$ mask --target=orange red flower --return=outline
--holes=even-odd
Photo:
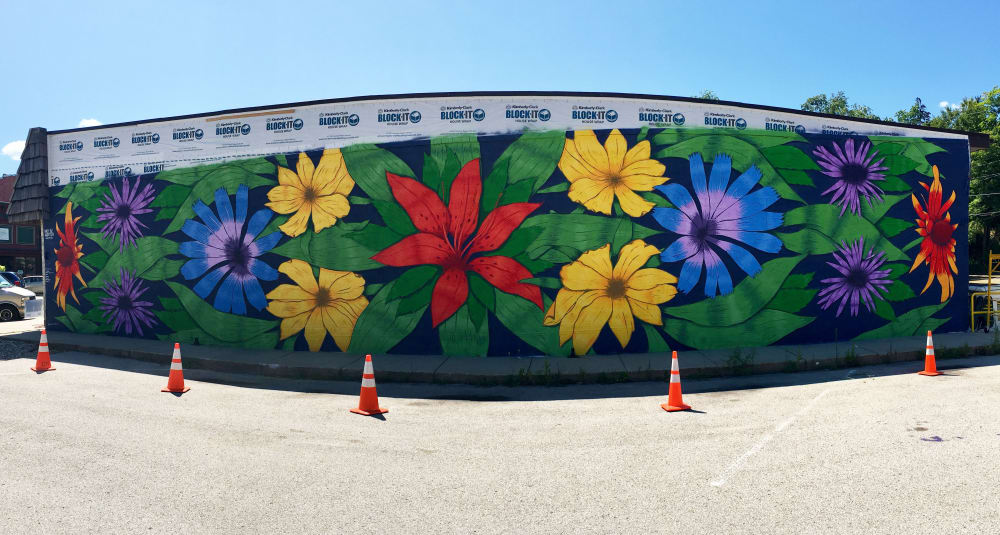
[[[78,243],[75,226],[80,217],[72,218],[72,202],[67,202],[64,223],[64,229],[60,230],[57,223],[56,230],[60,238],[59,247],[54,251],[56,255],[55,268],[55,285],[57,292],[57,305],[65,311],[66,307],[66,295],[70,293],[79,305],[79,300],[75,294],[72,277],[78,278],[83,286],[87,286],[82,277],[78,259],[83,256],[82,245]]]
[[[953,233],[959,225],[951,223],[950,209],[956,198],[956,193],[953,191],[947,201],[943,201],[943,190],[937,165],[933,167],[934,181],[929,185],[923,182],[919,183],[929,193],[922,205],[915,195],[911,195],[912,204],[918,217],[916,221],[918,225],[917,232],[924,238],[920,246],[920,250],[910,270],[912,272],[923,263],[928,265],[929,269],[927,282],[921,293],[925,292],[931,285],[935,277],[941,286],[941,302],[948,300],[954,293],[954,282],[953,273],[958,274],[955,251],[956,243]]]

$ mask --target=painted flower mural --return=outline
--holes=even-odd
[[[541,309],[543,305],[540,287],[519,281],[533,277],[531,272],[515,259],[500,255],[473,255],[493,251],[500,247],[528,215],[539,207],[540,203],[512,203],[495,208],[479,224],[479,213],[482,190],[478,157],[463,166],[452,183],[447,208],[435,192],[416,180],[386,172],[387,180],[393,195],[409,216],[419,232],[406,237],[371,258],[387,266],[437,265],[443,269],[435,284],[431,298],[432,325],[436,327],[453,315],[466,301],[469,291],[467,272],[475,272],[497,289],[527,299]]]
[[[849,138],[843,143],[843,148],[836,142],[832,143],[832,151],[823,146],[816,147],[812,153],[817,157],[817,162],[823,169],[822,173],[834,179],[834,184],[824,191],[823,195],[831,193],[830,203],[841,206],[841,216],[847,211],[860,216],[862,197],[870,207],[873,199],[881,201],[883,192],[876,183],[885,180],[884,172],[889,169],[884,164],[885,158],[877,159],[880,151],[872,149],[871,143],[866,141],[856,145],[854,138]]]
[[[956,198],[956,194],[953,190],[947,201],[943,201],[943,189],[938,168],[935,164],[932,169],[934,180],[930,185],[920,181],[920,184],[928,193],[922,204],[915,195],[911,195],[912,204],[917,216],[917,233],[924,238],[920,243],[920,249],[909,271],[913,272],[922,264],[928,265],[928,279],[920,294],[925,293],[936,277],[941,287],[941,302],[948,300],[955,292],[953,273],[958,273],[956,262],[956,242],[953,233],[959,226],[951,222],[951,215],[949,211]]]
[[[280,228],[282,232],[292,237],[302,234],[306,229],[308,221],[312,219],[314,231],[318,232],[335,224],[338,219],[348,215],[350,207],[347,197],[356,184],[349,173],[340,149],[327,149],[323,153],[318,166],[314,166],[311,159],[304,152],[299,154],[295,172],[283,167],[278,167],[279,184],[268,192],[268,207],[278,214],[293,214]]]
[[[710,178],[706,179],[704,165],[701,155],[696,153],[689,158],[692,185],[697,200],[693,199],[683,186],[676,184],[656,187],[678,208],[656,207],[652,215],[663,228],[682,236],[660,254],[664,263],[685,260],[677,288],[684,293],[690,292],[699,281],[703,265],[706,272],[705,295],[709,297],[730,294],[733,288],[732,278],[719,253],[724,252],[749,276],[754,276],[762,269],[754,255],[740,244],[745,244],[765,253],[777,253],[782,248],[782,241],[767,232],[782,225],[782,214],[764,211],[779,199],[772,187],[762,187],[751,193],[751,189],[760,181],[763,173],[755,166],[750,167],[730,184],[732,161],[728,155],[721,154],[716,157],[712,167]]]
[[[100,298],[98,307],[103,313],[106,319],[112,322],[114,331],[130,335],[134,333],[140,336],[143,334],[143,326],[149,328],[153,326],[156,320],[152,310],[153,302],[141,298],[148,290],[134,274],[122,267],[118,280],[109,281],[104,287],[107,297]]]
[[[584,355],[589,351],[605,325],[609,326],[623,348],[627,345],[635,329],[635,318],[653,325],[663,325],[659,306],[676,296],[676,277],[665,271],[653,268],[643,268],[650,258],[659,252],[657,248],[647,244],[642,240],[635,240],[623,246],[613,267],[610,256],[610,244],[586,252],[573,262],[563,267],[560,272],[562,287],[545,315],[544,324],[548,326],[559,325],[560,345],[572,338],[575,355]]]
[[[623,211],[633,217],[639,217],[649,212],[655,204],[639,196],[636,191],[647,192],[669,180],[664,174],[666,166],[650,157],[650,142],[644,139],[628,150],[626,139],[616,128],[609,135],[602,147],[593,131],[576,131],[571,139],[566,140],[563,153],[557,165],[570,182],[569,198],[592,211],[610,215],[614,199],[617,198]]]
[[[294,259],[281,264],[277,270],[289,277],[295,284],[282,284],[266,295],[269,300],[267,311],[282,319],[280,329],[280,339],[284,340],[304,330],[307,343],[310,351],[319,351],[328,332],[340,350],[345,352],[350,344],[355,324],[369,302],[363,294],[365,280],[355,273],[331,270],[320,268],[318,280],[313,274],[312,266],[302,260]]]
[[[54,286],[56,290],[57,304],[62,310],[66,311],[66,294],[72,295],[75,301],[79,303],[73,284],[72,278],[76,277],[84,287],[88,286],[81,275],[79,260],[83,255],[83,246],[78,241],[76,226],[81,217],[74,218],[72,214],[73,202],[67,202],[65,209],[64,226],[61,230],[56,225],[56,231],[60,240],[59,247],[54,251],[56,256],[55,263],[55,273]]]
[[[114,183],[109,184],[109,192],[104,198],[97,210],[99,214],[96,221],[107,221],[102,231],[105,238],[110,239],[117,237],[119,244],[119,250],[123,250],[126,246],[134,245],[136,239],[142,235],[142,229],[148,227],[136,217],[153,212],[149,206],[154,198],[154,192],[151,182],[143,185],[138,177],[132,184],[127,177],[122,180],[120,187],[116,187]]]
[[[820,281],[827,286],[818,293],[819,304],[824,311],[838,303],[836,316],[840,316],[846,305],[850,302],[850,314],[856,317],[859,311],[859,304],[863,303],[869,312],[874,311],[875,305],[874,299],[884,300],[884,294],[888,294],[887,288],[892,282],[888,276],[891,270],[881,268],[885,262],[885,252],[875,253],[871,246],[866,253],[864,249],[864,239],[860,238],[851,244],[843,243],[833,254],[835,261],[826,263],[840,274]]]
[[[202,277],[193,289],[201,298],[206,298],[225,276],[216,294],[213,306],[220,311],[246,315],[246,300],[257,310],[265,309],[267,302],[259,280],[272,281],[277,278],[278,272],[258,258],[274,247],[281,237],[281,233],[273,232],[265,236],[260,235],[272,218],[273,212],[265,207],[257,211],[246,221],[248,206],[248,188],[241,184],[236,191],[236,213],[224,188],[216,189],[214,196],[217,215],[200,200],[194,204],[194,211],[202,221],[189,220],[184,223],[182,230],[186,235],[194,240],[181,243],[178,251],[190,258],[180,270],[187,281]]]

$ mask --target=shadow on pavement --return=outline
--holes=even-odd
[[[626,383],[535,386],[487,386],[422,383],[378,383],[379,394],[386,397],[479,402],[536,401],[659,396],[667,397],[667,382],[630,382]],[[923,362],[913,361],[840,369],[738,376],[706,379],[683,379],[684,394],[688,394],[769,388],[908,374],[922,370]],[[357,381],[328,381],[293,379],[226,373],[186,368],[184,372],[186,381],[205,382],[231,386],[305,393],[359,395],[362,371],[359,367]],[[169,371],[169,358],[162,364],[77,352],[52,353],[53,366],[58,367],[60,363],[75,364],[128,372],[162,376],[166,382]],[[946,371],[1000,364],[997,355],[938,360],[938,368],[946,376],[960,376]],[[73,373],[65,369],[59,373]],[[186,395],[197,395],[195,390]]]

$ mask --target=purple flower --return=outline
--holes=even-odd
[[[888,294],[886,287],[893,281],[886,279],[891,270],[879,270],[885,261],[885,252],[874,253],[873,248],[869,248],[867,255],[864,254],[863,237],[849,246],[846,242],[832,254],[837,261],[826,263],[839,272],[839,276],[825,279],[820,282],[829,285],[820,292],[818,304],[825,310],[838,301],[840,302],[836,314],[838,318],[849,300],[851,305],[851,316],[857,316],[859,308],[859,302],[863,301],[867,310],[871,312],[874,308],[873,296],[885,300],[878,292],[882,291]]]
[[[761,270],[761,266],[753,254],[739,244],[745,244],[764,252],[773,253],[780,251],[782,244],[778,238],[765,232],[782,225],[783,214],[763,211],[779,199],[772,187],[762,187],[749,194],[762,177],[762,172],[754,165],[730,183],[732,168],[730,156],[724,154],[716,155],[707,184],[702,156],[696,152],[689,158],[691,181],[698,202],[679,183],[655,187],[678,208],[654,208],[653,216],[661,226],[682,236],[660,254],[663,262],[672,262],[686,259],[681,271],[677,288],[686,293],[693,289],[700,278],[702,265],[706,268],[705,296],[712,297],[716,296],[716,286],[721,295],[730,294],[733,288],[731,276],[719,253],[724,252],[749,276],[755,276]]]
[[[140,299],[147,290],[135,276],[123,268],[120,272],[120,279],[107,282],[104,289],[108,296],[100,299],[100,309],[107,320],[113,319],[113,327],[116,332],[121,331],[123,327],[126,334],[130,335],[134,332],[139,335],[143,335],[142,326],[151,327],[155,320],[151,311],[152,303]]]
[[[121,251],[128,245],[134,245],[136,238],[140,237],[142,233],[141,228],[147,228],[145,224],[141,223],[136,216],[153,211],[147,207],[154,198],[154,192],[151,184],[147,184],[141,188],[138,177],[134,184],[130,184],[127,177],[122,180],[121,188],[116,188],[112,182],[109,186],[110,192],[105,196],[97,210],[100,214],[96,221],[107,221],[102,230],[104,237],[109,238],[117,234],[119,241],[119,247]]]
[[[257,211],[246,221],[248,205],[248,187],[240,184],[236,194],[235,215],[225,188],[218,188],[214,195],[217,215],[201,201],[196,202],[193,208],[203,223],[193,220],[187,220],[181,230],[194,240],[181,243],[178,251],[190,258],[181,268],[181,272],[188,281],[205,275],[194,287],[194,291],[202,298],[207,298],[222,278],[226,277],[216,293],[213,306],[220,311],[244,315],[246,311],[244,296],[258,311],[267,306],[265,295],[258,280],[272,281],[277,279],[278,271],[257,258],[277,245],[281,232],[273,232],[263,237],[258,237],[273,217],[273,212],[266,208]]]
[[[878,154],[878,150],[872,150],[869,155],[870,142],[864,141],[856,149],[853,137],[845,141],[843,151],[835,141],[833,145],[833,152],[822,146],[815,148],[813,152],[819,165],[823,167],[823,174],[835,179],[835,183],[822,194],[833,193],[830,203],[841,206],[841,216],[848,209],[859,216],[861,209],[860,199],[863,195],[871,207],[873,197],[881,202],[883,191],[873,182],[885,180],[883,172],[889,168],[882,165],[884,158],[874,161]]]

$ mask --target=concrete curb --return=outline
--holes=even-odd
[[[629,354],[580,358],[540,357],[499,357],[479,358],[388,354],[374,356],[377,381],[388,382],[453,383],[483,385],[544,385],[646,381],[665,381],[669,376],[670,354]],[[924,359],[925,337],[915,337],[795,346],[776,346],[705,351],[686,351],[680,354],[682,375],[689,378],[701,378],[852,367]],[[185,345],[182,350],[184,368],[297,379],[359,381],[364,356],[341,353],[316,353]],[[172,343],[109,336],[51,332],[47,336],[52,352],[74,351],[99,354],[168,365],[172,351]],[[982,333],[947,333],[935,335],[936,356],[940,359],[1000,353],[1000,337]],[[1,336],[8,339],[37,344],[39,335],[37,331]]]

